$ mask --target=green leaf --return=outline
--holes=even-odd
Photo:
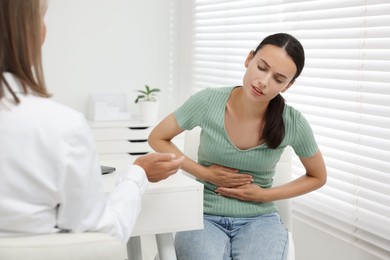
[[[156,92],[160,92],[160,89],[152,89],[151,88],[150,93]]]
[[[143,99],[147,96],[143,95],[138,95],[135,101],[136,105],[138,103],[140,99]]]
[[[160,92],[160,89],[156,88],[150,88],[150,86],[146,85],[145,86],[145,90],[136,90],[136,92],[140,93],[143,95],[138,95],[134,102],[137,103],[141,100],[143,99],[149,101],[156,101],[156,98],[154,97],[156,92]]]
[[[148,94],[150,94],[150,89],[148,85],[145,85],[147,95]]]

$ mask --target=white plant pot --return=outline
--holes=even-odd
[[[139,101],[139,113],[140,119],[141,121],[150,122],[154,122],[157,120],[158,116],[158,107],[159,103],[156,101]]]

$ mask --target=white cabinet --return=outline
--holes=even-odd
[[[102,161],[110,160],[135,159],[138,155],[146,154],[154,150],[148,145],[147,139],[155,124],[141,122],[141,121],[134,120],[132,121],[114,121],[106,122],[102,121],[96,122],[90,121],[89,124],[96,142],[97,150]]]
[[[98,122],[90,121],[89,124],[96,142],[97,150],[102,161],[109,160],[135,159],[136,157],[154,151],[149,145],[147,141],[149,135],[153,128],[158,123],[149,123],[136,120],[132,120],[130,121],[100,121]],[[173,140],[180,150],[184,147],[184,138],[180,135]]]

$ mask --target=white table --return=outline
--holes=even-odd
[[[140,236],[154,234],[156,237],[158,252],[160,260],[176,260],[176,255],[173,242],[173,232],[201,229],[203,228],[203,185],[195,180],[185,175],[179,171],[179,172],[162,181],[155,183],[150,183],[143,197],[142,204],[142,209],[134,228],[132,236],[127,245],[129,260],[142,260]],[[106,191],[109,192],[115,186],[116,176],[115,172],[103,176]],[[124,165],[124,161],[103,161],[102,165],[113,166],[118,169]]]

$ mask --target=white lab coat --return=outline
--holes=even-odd
[[[141,197],[147,186],[148,182],[144,171],[141,167],[129,164],[120,174],[118,184],[109,196],[105,195],[98,157],[91,132],[83,115],[52,100],[31,95],[23,95],[18,82],[11,74],[5,72],[5,76],[12,89],[18,92],[18,96],[21,100],[20,105],[14,105],[10,95],[0,101],[0,236],[2,237],[52,233],[62,231],[78,232],[95,231],[107,233],[126,243],[133,228],[141,207]]]

